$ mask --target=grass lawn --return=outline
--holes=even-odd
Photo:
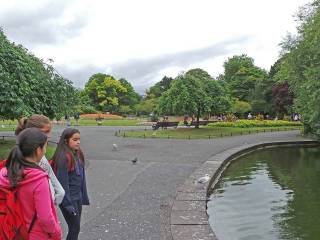
[[[0,133],[2,131],[6,131],[6,132],[10,131],[14,131],[16,128],[16,126],[10,126],[12,127],[7,126],[1,127],[1,124],[0,126]]]
[[[11,140],[2,140],[1,138],[0,143],[0,161],[6,158],[7,158],[8,155],[10,151],[14,146],[15,145],[15,141]],[[55,147],[50,145],[49,145],[47,149],[47,151],[46,155],[47,159],[51,159],[55,150]]]
[[[103,119],[101,122],[101,126],[136,126],[145,121],[147,121],[147,119]],[[3,131],[14,131],[16,128],[17,124],[17,120],[13,121],[9,120],[0,121],[0,132]],[[86,119],[82,118],[84,119],[79,119],[79,125],[82,126],[98,126],[98,122],[94,119]],[[71,121],[71,125],[75,127],[75,121],[72,117]],[[66,124],[64,120],[60,122],[64,125]]]
[[[17,121],[7,120],[1,120],[0,123],[0,131],[14,131],[17,125]]]
[[[301,127],[266,127],[244,128],[237,128],[227,127],[217,128],[203,127],[199,129],[191,128],[184,128],[170,129],[164,130],[160,129],[155,131],[149,130],[143,131],[145,130],[136,130],[121,132],[119,136],[131,137],[148,138],[164,138],[185,139],[205,139],[223,137],[227,136],[242,135],[251,134],[260,132],[283,131],[297,129],[295,130],[302,129]]]

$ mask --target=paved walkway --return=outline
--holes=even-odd
[[[178,186],[184,183],[185,179],[203,163],[215,154],[243,144],[274,140],[281,141],[302,139],[297,131],[264,133],[207,140],[184,140],[162,139],[139,139],[116,137],[115,132],[120,127],[80,127],[81,135],[81,144],[88,160],[87,176],[88,188],[91,199],[91,204],[88,208],[84,206],[80,239],[85,240],[107,239],[114,240],[171,240],[170,223],[170,213],[173,200]],[[56,126],[53,132],[53,140],[60,135],[62,128]],[[138,164],[132,166],[131,159],[138,157]],[[118,144],[118,151],[112,151],[112,143]],[[120,129],[136,128],[132,126]]]

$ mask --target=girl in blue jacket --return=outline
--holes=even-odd
[[[82,205],[89,205],[89,201],[86,187],[85,166],[84,155],[80,148],[80,134],[79,130],[72,128],[66,128],[63,132],[60,138],[57,148],[53,157],[53,167],[58,179],[65,191],[65,195],[60,207],[60,208],[68,226],[68,232],[66,240],[77,240],[80,230],[80,224],[82,208]]]

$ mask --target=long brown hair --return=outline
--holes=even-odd
[[[25,159],[27,157],[33,157],[38,147],[43,148],[47,141],[47,136],[38,129],[36,128],[29,128],[22,131],[17,137],[17,143],[15,147],[11,151],[7,159],[5,167],[6,167],[8,172],[8,176],[10,183],[11,187],[16,187],[18,183],[23,177],[23,169],[28,167],[31,168],[37,168],[42,170],[36,163],[30,162]]]
[[[70,148],[68,144],[73,135],[77,133],[80,134],[80,130],[73,128],[66,128],[62,133],[55,152],[52,159],[53,159],[53,164],[55,172],[61,163],[61,160],[65,158],[64,156],[69,156],[71,161],[70,169],[74,169],[75,164],[74,153]],[[75,153],[78,154],[78,155],[82,165],[84,166],[85,162],[84,161],[84,155],[81,149],[80,149]]]
[[[23,130],[27,128],[32,128],[30,127],[38,128],[40,129],[44,127],[48,124],[51,124],[50,119],[43,115],[35,114],[28,118],[21,118],[18,122],[17,129],[16,127],[15,134],[17,135]]]

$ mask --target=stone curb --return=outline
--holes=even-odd
[[[307,140],[301,141],[289,141],[261,142],[253,144],[247,144],[237,147],[229,149],[213,156],[204,163],[192,173],[182,186],[178,187],[175,199],[172,206],[171,213],[171,231],[173,240],[218,240],[214,233],[209,224],[206,210],[207,206],[206,206],[211,187],[216,183],[224,169],[225,169],[232,160],[258,149],[277,146],[293,146],[291,145],[315,146],[319,145],[319,141]],[[198,179],[206,174],[209,174],[210,181],[203,183],[198,183]]]

